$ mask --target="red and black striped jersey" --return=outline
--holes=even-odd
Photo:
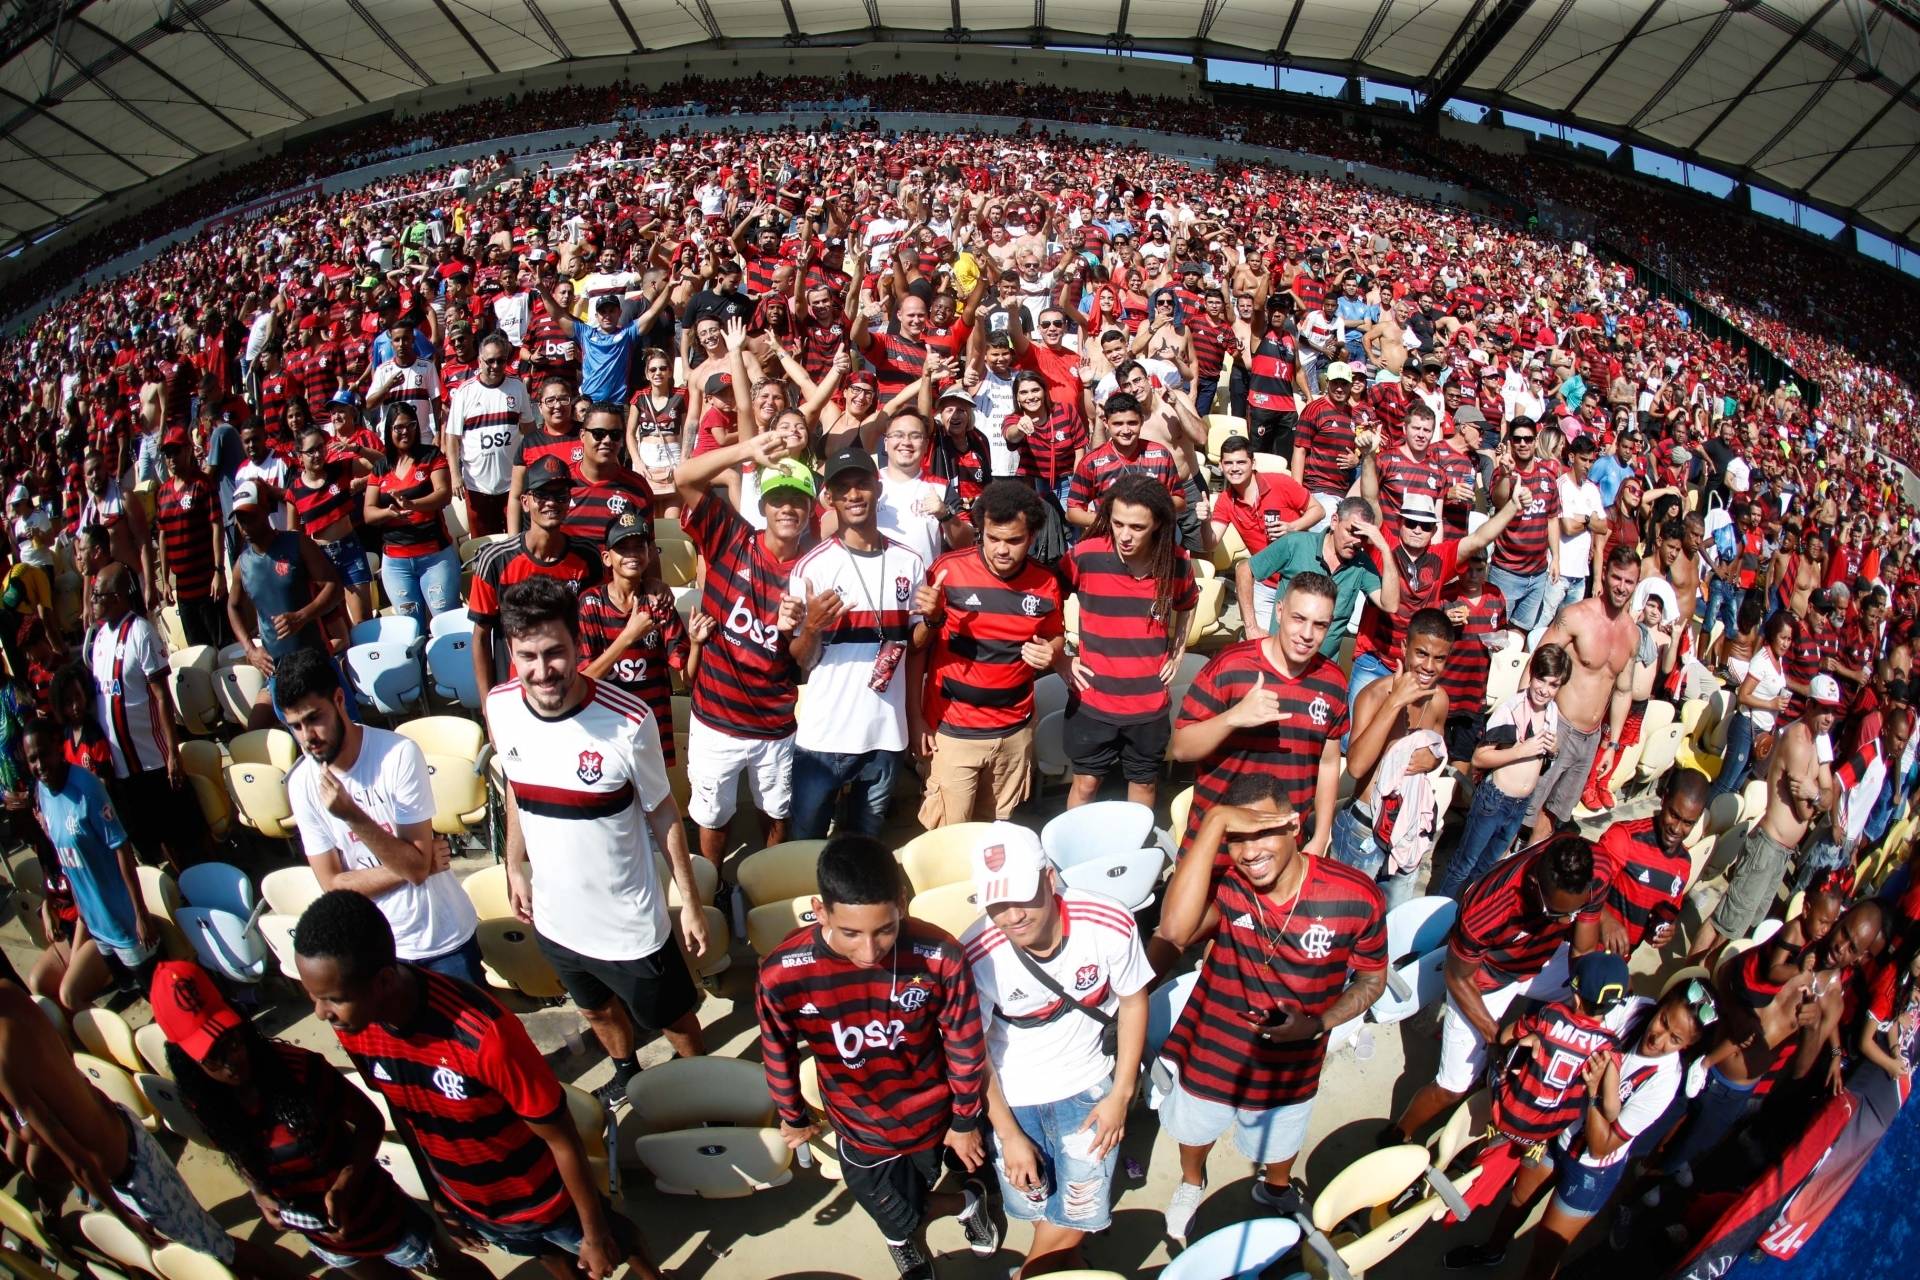
[[[913,342],[900,335],[891,333],[869,333],[863,353],[873,368],[877,389],[877,400],[882,406],[907,386],[922,376],[928,352],[925,342]]]
[[[536,389],[539,378],[549,375],[563,376],[577,384],[580,373],[580,350],[574,336],[573,320],[571,316],[554,317],[547,312],[543,303],[537,297],[530,303],[530,314],[522,345],[528,353],[533,376],[527,379],[530,389]]]
[[[1191,839],[1207,809],[1220,802],[1233,781],[1246,773],[1271,775],[1281,779],[1288,802],[1305,817],[1312,814],[1321,756],[1327,742],[1346,735],[1349,725],[1346,677],[1332,661],[1317,653],[1295,680],[1287,677],[1268,662],[1262,640],[1248,640],[1221,650],[1196,676],[1176,716],[1176,727],[1222,715],[1249,692],[1257,679],[1264,675],[1264,688],[1278,695],[1282,716],[1274,725],[1234,731],[1214,754],[1196,765],[1194,795],[1185,839]]]
[[[1358,467],[1342,465],[1343,459],[1355,451],[1355,426],[1351,404],[1337,404],[1324,394],[1310,401],[1300,412],[1294,439],[1295,446],[1303,452],[1303,483],[1313,493],[1345,496],[1357,476]]]
[[[1229,864],[1216,871],[1213,898],[1219,921],[1194,990],[1163,1052],[1179,1067],[1180,1086],[1196,1096],[1246,1110],[1264,1110],[1310,1100],[1317,1092],[1328,1036],[1281,1042],[1263,1040],[1244,1016],[1246,1010],[1325,1014],[1357,973],[1383,971],[1388,963],[1384,898],[1370,877],[1331,858],[1302,858],[1307,873],[1293,902],[1276,902],[1257,891]]]
[[[837,312],[831,322],[823,324],[814,319],[810,313],[799,316],[800,359],[809,376],[817,382],[824,379],[831,370],[835,356],[848,344],[848,329],[841,316]]]
[[[524,433],[520,438],[513,463],[515,467],[529,467],[543,457],[554,457],[576,474],[584,452],[584,444],[577,429],[564,434],[553,433],[541,428]]]
[[[1138,440],[1134,456],[1128,458],[1111,440],[1086,454],[1074,469],[1070,480],[1067,504],[1070,508],[1091,509],[1096,508],[1109,489],[1123,476],[1134,474],[1144,475],[1156,481],[1170,493],[1175,491],[1177,474],[1173,457],[1165,447],[1153,441]]]
[[[343,361],[339,346],[330,339],[304,349],[307,353],[307,360],[301,371],[301,384],[306,397],[310,421],[324,424],[330,411],[330,400],[340,386]]]
[[[1522,1015],[1515,1024],[1516,1037],[1537,1036],[1537,1044],[1492,1047],[1490,1053],[1509,1055],[1504,1068],[1494,1072],[1489,1083],[1492,1128],[1522,1143],[1540,1143],[1552,1139],[1584,1113],[1588,1092],[1583,1069],[1593,1054],[1613,1049],[1615,1039],[1602,1020],[1580,1011],[1573,1000],[1563,1000]]]
[[[705,646],[690,689],[692,714],[710,726],[737,737],[774,740],[792,734],[799,673],[790,653],[790,636],[777,628],[779,603],[787,592],[798,557],[780,560],[767,551],[764,535],[756,531],[721,498],[709,494],[681,512],[681,525],[706,560],[707,570],[700,608],[719,623],[712,639]]]
[[[1477,598],[1470,594],[1465,584],[1457,580],[1442,591],[1438,608],[1449,609],[1463,603],[1467,608],[1466,626],[1458,628],[1440,684],[1450,697],[1451,714],[1482,711],[1489,681],[1490,661],[1489,637],[1505,627],[1506,613],[1505,600],[1499,590],[1483,583]]]
[[[162,534],[167,570],[173,575],[176,598],[196,601],[210,597],[215,566],[212,533],[220,515],[216,491],[210,478],[197,471],[190,479],[171,478],[161,486],[156,503],[156,522]]]
[[[1409,456],[1401,446],[1380,452],[1376,460],[1379,483],[1379,495],[1383,528],[1397,530],[1400,512],[1408,496],[1421,495],[1434,499],[1437,507],[1447,487],[1446,478],[1433,449],[1418,458]]]
[[[569,510],[561,529],[569,536],[583,539],[597,546],[603,544],[608,527],[627,510],[637,510],[650,524],[652,505],[651,487],[644,477],[623,466],[616,466],[608,475],[598,481],[588,481],[576,466]]]
[[[799,1084],[802,1051],[810,1051],[817,1062],[820,1088],[830,1121],[841,1142],[865,1153],[889,1156],[932,1148],[949,1130],[970,1131],[980,1126],[984,1112],[985,1042],[974,982],[960,943],[934,925],[903,918],[893,952],[873,968],[859,968],[827,947],[816,924],[800,927],[766,957],[760,968],[755,1001],[768,1084],[781,1121],[798,1126],[812,1123]]]
[[[1212,321],[1202,310],[1195,312],[1189,312],[1187,318],[1192,344],[1197,380],[1217,379],[1221,372],[1226,354],[1239,348],[1237,339],[1230,328]]]
[[[536,577],[550,577],[568,586],[577,595],[604,578],[604,566],[596,546],[579,538],[567,538],[557,558],[541,560],[528,545],[528,533],[522,533],[484,547],[475,562],[466,606],[476,628],[496,626],[501,596],[513,584]]]
[[[787,260],[777,249],[770,253],[764,253],[752,245],[744,246],[741,256],[744,260],[745,291],[757,299],[771,290],[775,271],[780,264]]]
[[[1439,466],[1447,491],[1458,485],[1471,489],[1476,489],[1479,473],[1476,463],[1462,451],[1444,442],[1432,445],[1429,455]],[[1443,493],[1442,505],[1445,536],[1454,538],[1463,537],[1468,531],[1469,517],[1475,509],[1473,502],[1458,503],[1446,498]]]
[[[553,1225],[572,1211],[572,1202],[548,1146],[527,1123],[565,1122],[568,1110],[560,1083],[515,1016],[477,988],[422,969],[406,967],[421,993],[415,1015],[400,1029],[375,1021],[356,1033],[337,1029],[338,1039],[365,1081],[385,1098],[395,1124],[402,1126],[426,1161],[422,1176],[457,1208],[481,1221],[532,1227]]]
[[[1375,385],[1366,392],[1365,403],[1367,413],[1377,423],[1380,433],[1379,449],[1383,452],[1400,448],[1405,439],[1405,422],[1413,399],[1399,382],[1388,382]]]
[[[1837,654],[1839,633],[1836,627],[1816,627],[1810,616],[1793,621],[1794,638],[1783,665],[1783,673],[1790,684],[1808,685],[1821,670],[1824,658]],[[1787,714],[1791,718],[1804,714],[1807,699],[1797,692],[1791,692]]]
[[[353,1131],[336,1121],[348,1115],[377,1131],[382,1122],[375,1108],[316,1052],[274,1039],[267,1046],[284,1078],[282,1088],[305,1097],[308,1124],[295,1129],[284,1119],[235,1090],[229,1095],[248,1120],[255,1142],[250,1153],[233,1153],[256,1188],[282,1207],[330,1223],[328,1229],[301,1231],[311,1241],[329,1251],[356,1257],[379,1257],[399,1245],[407,1227],[406,1203],[387,1169],[376,1162],[356,1176],[353,1195],[337,1198],[329,1215],[325,1197],[343,1171],[355,1162]]]
[[[1296,362],[1296,348],[1292,322],[1288,320],[1283,329],[1268,328],[1259,336],[1249,363],[1248,402],[1251,407],[1268,411],[1291,412],[1296,409],[1293,384]]]
[[[1691,860],[1684,846],[1670,853],[1661,847],[1652,817],[1611,823],[1597,843],[1613,872],[1604,911],[1620,920],[1626,928],[1629,954],[1657,927],[1677,921],[1691,871]]]
[[[991,478],[992,451],[985,434],[976,427],[969,426],[963,442],[956,442],[950,431],[943,428],[937,433],[923,465],[923,474],[926,478],[947,480],[956,500],[949,503],[955,513],[964,517],[970,512],[972,502],[977,498]]]
[[[1077,406],[1054,405],[1044,426],[1020,439],[1016,446],[1019,476],[1044,479],[1051,486],[1062,476],[1068,475],[1074,470],[1076,453],[1087,446],[1089,438],[1087,425]],[[1020,424],[1016,414],[1006,419],[1003,428]]]
[[[1477,967],[1473,980],[1481,991],[1492,991],[1539,975],[1562,943],[1570,941],[1578,921],[1596,921],[1607,897],[1610,870],[1598,848],[1594,856],[1594,870],[1587,901],[1575,921],[1556,918],[1547,909],[1542,892],[1535,883],[1534,870],[1549,845],[1540,845],[1508,858],[1469,886],[1447,944],[1453,957]]]
[[[359,505],[359,497],[352,490],[353,467],[349,462],[326,463],[324,478],[316,485],[309,485],[303,474],[296,473],[289,486],[288,496],[299,519],[299,527],[310,534],[328,528],[343,517],[350,517]]]
[[[1136,576],[1115,551],[1110,536],[1084,538],[1060,564],[1066,585],[1079,600],[1079,661],[1089,678],[1089,687],[1078,694],[1082,709],[1110,723],[1136,723],[1165,715],[1169,705],[1168,688],[1159,675],[1170,654],[1170,629],[1179,614],[1196,606],[1198,593],[1188,554],[1176,549],[1173,588],[1165,614],[1155,612],[1159,583],[1152,575]]]
[[[281,449],[289,445],[285,420],[287,401],[296,398],[305,399],[305,390],[298,378],[283,370],[279,373],[261,378],[258,385],[258,413],[273,448]]]
[[[1430,543],[1426,551],[1417,556],[1411,554],[1393,531],[1386,533],[1400,578],[1400,606],[1390,616],[1369,597],[1364,597],[1362,620],[1356,641],[1355,654],[1372,653],[1391,668],[1399,663],[1408,622],[1417,610],[1438,605],[1445,587],[1458,575],[1459,566],[1457,540]]]
[[[1544,572],[1548,564],[1548,541],[1554,521],[1562,514],[1557,481],[1562,469],[1559,464],[1547,459],[1537,459],[1524,471],[1504,471],[1498,474],[1511,477],[1515,485],[1523,485],[1527,491],[1520,510],[1494,543],[1491,560],[1494,566],[1516,574],[1532,575]]]
[[[1031,561],[1024,562],[1012,579],[1002,579],[987,566],[977,546],[950,552],[938,558],[928,572],[928,581],[943,578],[944,615],[934,639],[922,705],[925,721],[954,737],[999,738],[1027,724],[1033,713],[1033,686],[1038,674],[1020,655],[1028,639],[1051,640],[1064,632],[1063,602],[1058,577]]]
[[[384,555],[401,558],[433,554],[452,545],[441,513],[413,510],[382,526]],[[386,493],[417,501],[428,496],[433,488],[432,477],[435,472],[449,470],[445,455],[436,447],[422,446],[407,476],[403,478],[391,469],[370,477],[369,484]]]
[[[662,755],[669,770],[677,765],[669,671],[684,670],[691,645],[687,629],[665,584],[657,582],[643,595],[643,606],[654,621],[653,629],[636,644],[628,646],[600,681],[631,693],[646,703],[658,725]],[[630,614],[612,604],[606,585],[597,585],[582,592],[579,601],[582,659],[590,662],[611,648],[624,631]]]

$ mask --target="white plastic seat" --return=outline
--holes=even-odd
[[[396,614],[383,614],[371,617],[353,626],[349,634],[349,646],[372,644],[398,644],[404,646],[422,637],[420,622],[412,615]]]
[[[214,680],[216,700],[223,715],[229,723],[243,727],[247,724],[254,706],[265,698],[267,683],[265,675],[249,663],[243,662],[218,668]]]
[[[1129,911],[1137,911],[1150,904],[1166,864],[1165,853],[1157,844],[1080,861],[1059,871],[1061,879],[1070,887],[1110,898]]]
[[[222,910],[184,906],[177,914],[180,925],[202,966],[219,973],[232,981],[249,984],[258,982],[265,976],[268,957],[267,947],[257,928],[257,922]]]
[[[470,634],[473,628],[473,620],[466,607],[460,606],[434,615],[429,624],[427,634],[431,638],[454,634]]]
[[[355,690],[381,715],[392,717],[408,714],[418,708],[423,692],[423,680],[420,660],[421,642],[404,643],[378,640],[369,643],[353,645],[346,651],[344,665]]]
[[[791,1153],[777,1127],[720,1126],[643,1135],[635,1143],[636,1155],[653,1176],[656,1190],[664,1194],[695,1195],[704,1198],[739,1198],[791,1181]]]
[[[1182,1249],[1159,1273],[1160,1280],[1230,1280],[1234,1277],[1257,1277],[1299,1243],[1301,1228],[1292,1221],[1280,1218],[1257,1218],[1236,1223],[1213,1232]]]
[[[225,862],[207,862],[193,865],[180,872],[178,883],[185,901],[191,906],[221,910],[245,918],[253,912],[258,900],[254,886],[247,874],[238,867]]]
[[[433,695],[476,712],[481,707],[483,694],[479,688],[471,654],[472,639],[470,631],[455,631],[436,634],[426,642],[424,656]]]
[[[379,1144],[376,1159],[391,1175],[402,1192],[414,1200],[427,1201],[429,1197],[422,1177],[408,1148],[399,1140],[387,1140]]]
[[[296,982],[299,976],[295,959],[294,932],[299,916],[268,911],[260,915],[256,921],[256,928],[282,975]]]
[[[774,1107],[762,1064],[742,1059],[705,1056],[671,1059],[630,1079],[627,1090],[634,1120],[645,1133],[658,1133],[714,1125],[765,1127],[775,1124]]]
[[[1148,1106],[1157,1110],[1164,1096],[1155,1066],[1197,983],[1199,970],[1192,970],[1158,986],[1149,995],[1149,1020],[1143,1062],[1148,1069],[1149,1085]]]
[[[174,1075],[165,1050],[168,1042],[164,1032],[157,1023],[147,1023],[133,1033],[136,1050],[146,1071],[170,1079]]]
[[[1529,655],[1520,645],[1511,645],[1507,648],[1489,654],[1488,684],[1485,699],[1486,708],[1493,709],[1519,690]]]
[[[1389,963],[1394,964],[1411,957],[1421,956],[1445,944],[1446,937],[1457,917],[1459,905],[1456,900],[1442,895],[1428,895],[1405,902],[1389,911],[1386,917]]]
[[[88,1053],[117,1064],[131,1072],[143,1070],[146,1064],[138,1049],[132,1028],[120,1014],[104,1008],[89,1007],[77,1010],[72,1014],[71,1029],[74,1037]]]
[[[148,1072],[141,1072],[134,1076],[135,1084],[162,1125],[185,1140],[203,1146],[213,1145],[203,1126],[188,1108],[175,1083],[166,1077]]]
[[[260,882],[260,892],[272,912],[296,918],[324,892],[310,865],[302,864],[278,869],[265,875]]]
[[[170,1242],[153,1251],[152,1258],[154,1268],[161,1280],[235,1280],[234,1272],[218,1259],[176,1242]]]
[[[1154,814],[1148,806],[1127,801],[1096,801],[1063,812],[1046,823],[1041,832],[1042,844],[1051,862],[1062,871],[1082,862],[1140,848],[1152,833]]]
[[[1370,1008],[1375,1023],[1386,1025],[1404,1021],[1439,1002],[1445,995],[1444,967],[1447,949],[1443,945],[1390,969],[1389,986]]]
[[[1036,723],[1034,753],[1035,766],[1043,776],[1061,780],[1071,774],[1071,763],[1066,753],[1064,739],[1064,710],[1056,710],[1038,718]]]

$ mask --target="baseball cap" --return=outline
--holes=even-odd
[[[1847,704],[1837,681],[1832,675],[1823,673],[1815,676],[1809,686],[1812,701],[1815,705],[1828,708],[1841,709]]]
[[[1197,261],[1190,260],[1182,264],[1179,270],[1180,274],[1204,275],[1206,270],[1205,265]]]
[[[815,496],[816,488],[813,472],[800,459],[786,459],[758,469],[760,498],[764,501],[770,494],[786,490],[797,491],[810,500]]]
[[[330,398],[328,402],[330,406],[356,408],[360,405],[356,394],[348,388],[339,388]]]
[[[1629,971],[1624,959],[1603,949],[1582,954],[1571,963],[1571,986],[1592,1013],[1606,1013],[1628,995]]]
[[[826,463],[823,479],[829,486],[839,477],[846,474],[859,473],[877,475],[877,467],[872,456],[862,449],[849,447],[833,455]]]
[[[594,306],[596,311],[602,311],[612,309],[617,310],[622,305],[620,295],[612,293],[599,295],[595,300]]]
[[[1402,500],[1400,516],[1403,523],[1424,524],[1438,526],[1440,519],[1438,504],[1432,496],[1423,494],[1409,494]]]
[[[730,373],[719,372],[709,376],[704,387],[704,395],[708,397],[717,397],[732,389],[732,379]]]
[[[640,512],[632,508],[628,508],[609,524],[605,536],[605,545],[610,549],[623,541],[633,538],[652,539],[652,527],[650,521],[644,518]]]
[[[1455,408],[1452,415],[1456,426],[1469,424],[1484,426],[1487,420],[1481,410],[1475,405],[1464,403]]]
[[[1047,858],[1038,835],[1026,827],[1007,821],[995,821],[977,838],[970,856],[971,874],[978,906],[983,909],[997,903],[1025,903],[1036,899],[1043,881]]]
[[[1323,375],[1323,381],[1327,382],[1336,381],[1345,381],[1351,383],[1354,377],[1352,367],[1347,362],[1334,362],[1328,365]]]
[[[203,1061],[223,1034],[245,1024],[243,1019],[235,1012],[201,966],[189,961],[171,960],[157,964],[150,991],[150,1002],[154,1019],[169,1040],[196,1062]]]
[[[186,431],[181,427],[168,428],[163,434],[161,441],[161,448],[164,449],[187,446],[189,442]]]
[[[249,479],[239,482],[234,488],[229,510],[236,512],[245,509],[253,509],[270,506],[272,502],[270,486],[257,479]]]
[[[538,459],[527,468],[524,484],[524,491],[531,492],[549,485],[559,483],[572,487],[573,479],[567,467],[557,458],[549,455]]]
[[[967,391],[962,383],[957,381],[947,383],[940,391],[938,398],[938,403],[944,403],[950,401],[966,404],[970,406],[974,403],[973,398]]]
[[[16,484],[10,492],[8,500],[9,504],[14,504],[31,501],[31,495],[24,484]]]

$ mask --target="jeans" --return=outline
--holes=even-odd
[[[1317,397],[1322,391],[1322,383],[1325,370],[1331,362],[1327,357],[1309,353],[1303,355],[1300,361],[1301,370],[1309,391],[1309,395]]]
[[[481,950],[476,934],[469,937],[461,946],[433,957],[414,961],[415,966],[447,977],[466,982],[483,990],[487,989]]]
[[[1217,375],[1211,378],[1198,378],[1195,383],[1194,396],[1196,410],[1203,417],[1211,412],[1217,393],[1219,379]]]
[[[1113,1091],[1113,1081],[1107,1079],[1065,1098],[1049,1103],[1009,1107],[1019,1128],[1037,1149],[1044,1186],[1033,1192],[1014,1186],[1006,1177],[1002,1153],[996,1149],[994,1164],[1008,1217],[1031,1221],[1042,1219],[1062,1228],[1087,1232],[1101,1231],[1109,1224],[1112,1176],[1118,1156],[1117,1146],[1102,1159],[1093,1158],[1088,1148],[1093,1132],[1082,1128],[1098,1103]]]
[[[1687,1108],[1689,1121],[1663,1155],[1660,1166],[1664,1173],[1673,1174],[1713,1151],[1749,1113],[1755,1102],[1752,1083],[1740,1084],[1731,1081],[1716,1068],[1709,1068],[1705,1085],[1696,1098],[1676,1100]]]
[[[1229,407],[1233,416],[1245,418],[1247,413],[1249,388],[1249,381],[1245,361],[1237,359],[1231,373],[1228,386]]]
[[[1799,855],[1794,873],[1789,885],[1789,894],[1804,892],[1811,884],[1820,872],[1836,870],[1846,866],[1848,862],[1845,848],[1827,839],[1814,839]]]
[[[1497,566],[1489,566],[1488,580],[1502,595],[1506,603],[1511,627],[1531,633],[1541,618],[1548,585],[1548,574],[1543,570],[1535,574],[1527,575],[1518,574]]]
[[[1466,888],[1498,862],[1518,832],[1531,799],[1531,795],[1509,796],[1487,777],[1476,788],[1463,832],[1443,875],[1429,890],[1433,894],[1458,898]]]
[[[450,546],[430,555],[409,557],[385,556],[381,564],[381,579],[386,595],[399,612],[417,618],[423,625],[434,616],[460,607],[461,565],[457,549]]]
[[[1381,679],[1390,677],[1393,673],[1376,653],[1368,653],[1354,655],[1347,694],[1347,706],[1351,709],[1361,691],[1371,684]],[[1343,752],[1349,748],[1350,736],[1342,738],[1341,747]]]
[[[826,837],[837,807],[841,830],[877,837],[883,829],[902,753],[881,749],[858,753],[818,752],[795,746],[789,836],[794,839],[818,839]]]
[[[1745,785],[1754,737],[1754,731],[1750,715],[1744,710],[1733,715],[1729,723],[1723,755],[1723,765],[1710,791],[1709,802],[1724,794],[1735,793]]]
[[[1528,644],[1530,649],[1537,648],[1541,637],[1566,605],[1579,602],[1585,597],[1588,579],[1584,577],[1576,578],[1561,578],[1549,580],[1545,597],[1533,626],[1529,629]]]
[[[1730,636],[1736,629],[1739,610],[1744,602],[1746,590],[1712,575],[1709,580],[1709,597],[1702,621],[1702,637],[1710,636],[1717,620],[1724,619],[1724,632]]]
[[[1333,858],[1378,880],[1385,898],[1385,909],[1390,911],[1414,897],[1418,866],[1401,873],[1386,872],[1388,851],[1350,806],[1343,807],[1336,813],[1330,847]]]

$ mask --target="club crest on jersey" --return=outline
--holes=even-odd
[[[450,1101],[465,1101],[467,1096],[464,1076],[443,1065],[434,1071],[431,1078],[434,1088]]]
[[[912,593],[911,580],[905,576],[896,577],[895,587],[896,599],[900,602],[906,602]]]
[[[1308,710],[1309,717],[1316,726],[1324,727],[1328,723],[1330,712],[1330,705],[1324,696],[1316,696],[1310,704]]]
[[[989,872],[997,873],[1003,869],[1005,862],[1005,850],[1004,845],[993,845],[985,848],[982,852],[983,862]]]
[[[1309,958],[1317,960],[1326,958],[1331,952],[1334,940],[1333,931],[1321,921],[1316,920],[1301,936],[1301,949]]]
[[[584,784],[592,785],[600,781],[603,775],[603,757],[601,753],[593,750],[584,750],[579,753],[576,774]]]
[[[182,493],[179,500],[180,506],[183,511],[192,511],[194,504],[194,495],[190,490]]]
[[[1031,593],[1023,595],[1021,602],[1021,609],[1024,615],[1031,617],[1039,616],[1043,603],[1040,597]]]
[[[1074,978],[1074,988],[1078,991],[1088,990],[1095,986],[1099,977],[1099,969],[1097,965],[1085,965],[1077,969]]]
[[[927,988],[919,984],[917,978],[914,983],[899,991],[895,997],[895,1002],[904,1010],[910,1012],[918,1010],[926,1004],[929,994]]]
[[[629,504],[627,498],[620,494],[614,494],[608,498],[608,508],[611,514],[616,518],[626,510]]]

